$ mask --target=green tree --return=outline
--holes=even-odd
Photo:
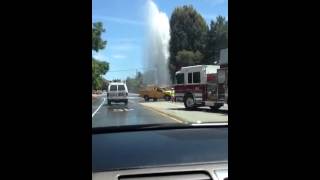
[[[105,79],[102,78],[102,75],[104,75],[108,72],[109,68],[109,63],[107,62],[97,60],[93,58],[92,59],[92,89],[100,89],[104,88],[105,84]],[[104,31],[105,33],[105,29],[103,28],[103,24],[100,22],[94,22],[92,26],[92,50],[98,52],[98,51],[103,49],[106,47],[107,41],[103,40],[101,36]]]
[[[103,81],[101,76],[97,76],[99,77],[95,77],[92,82],[93,86],[93,89],[97,90],[101,90],[102,88]]]
[[[209,32],[208,32],[206,48],[205,55],[205,59],[204,63],[209,64],[213,64],[214,62],[218,62],[220,57],[220,50],[228,47],[228,23],[224,17],[220,16],[218,16],[215,21],[211,21],[210,28]]]
[[[102,75],[106,74],[109,69],[109,63],[108,63],[104,61],[99,61],[93,58],[92,59],[92,88],[95,89],[102,89],[103,85],[103,80]]]
[[[105,28],[104,30],[102,22],[95,22],[94,24],[93,22],[92,29],[92,50],[93,50],[97,52],[100,50],[104,49],[106,47],[107,41],[103,40],[101,36],[104,31],[105,33]]]
[[[108,88],[108,84],[109,84],[107,80],[104,78],[102,78],[102,90],[107,90]]]
[[[191,6],[184,6],[175,8],[171,16],[170,21],[170,33],[171,37],[170,42],[170,50],[169,48],[170,53],[169,66],[170,75],[172,80],[174,79],[174,75],[177,70],[179,70],[180,64],[188,64],[192,65],[198,62],[191,62],[196,58],[190,53],[197,52],[197,55],[204,54],[205,50],[206,40],[206,36],[208,31],[208,27],[203,17]],[[182,56],[192,57],[185,61],[189,62],[184,63],[182,58],[178,63],[176,58]],[[182,51],[179,56],[177,56],[179,51]],[[185,52],[189,50],[191,52]]]
[[[177,67],[180,68],[184,66],[188,66],[201,64],[203,57],[202,53],[199,51],[198,50],[195,52],[184,50],[178,52],[175,58],[177,63]]]

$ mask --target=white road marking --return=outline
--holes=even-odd
[[[119,108],[117,109],[112,109],[112,111],[117,112],[130,111],[135,110],[131,108],[127,109],[129,108]]]
[[[92,119],[94,116],[98,111],[104,103],[105,102],[105,98],[103,98],[103,101],[100,105],[95,111],[92,115]]]
[[[121,111],[125,111],[122,109],[113,109],[113,111],[117,112]]]

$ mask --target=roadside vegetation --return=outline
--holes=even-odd
[[[102,77],[102,75],[105,75],[109,70],[109,63],[104,61],[99,60],[92,57],[92,89],[95,90],[103,90],[106,88],[107,80]],[[105,33],[105,29],[103,28],[103,24],[100,22],[94,22],[92,28],[92,51],[99,52],[99,50],[105,49],[107,44],[107,41],[102,39],[101,36],[104,31]]]

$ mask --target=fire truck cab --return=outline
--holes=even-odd
[[[225,100],[224,96],[225,94],[224,90],[224,86],[218,83],[218,71],[220,67],[219,65],[197,65],[195,66],[182,67],[181,70],[176,72],[176,84],[174,85],[176,100],[179,101],[183,101],[186,108],[191,109],[195,107],[208,106],[212,109],[218,109],[224,105]]]

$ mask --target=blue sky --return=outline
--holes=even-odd
[[[127,75],[133,77],[138,69],[138,71],[143,71],[143,50],[146,30],[144,13],[147,0],[93,0],[92,18],[92,22],[101,21],[106,29],[106,31],[102,36],[102,38],[108,41],[105,49],[97,53],[93,52],[93,56],[100,60],[110,62],[110,70],[105,76],[106,79],[111,80],[116,78],[119,79],[126,79]],[[175,7],[185,5],[191,5],[205,18],[208,23],[217,16],[220,15],[227,17],[228,15],[228,0],[153,0],[161,11],[165,12],[170,19],[171,14]]]

